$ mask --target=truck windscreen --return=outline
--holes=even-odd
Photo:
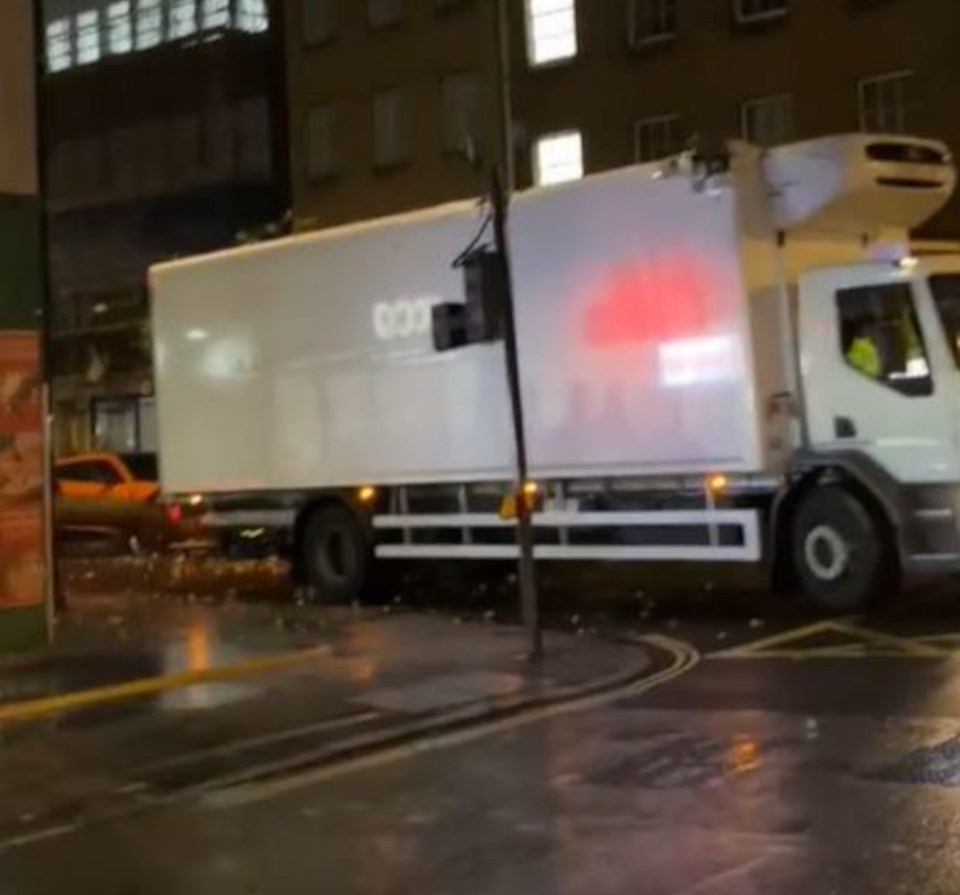
[[[930,288],[940,317],[947,341],[950,346],[956,363],[960,368],[960,274],[939,274],[930,277]]]

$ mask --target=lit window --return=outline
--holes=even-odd
[[[230,23],[230,9],[229,0],[202,0],[201,13],[201,29],[208,30],[229,27]]]
[[[913,76],[912,72],[898,72],[862,80],[859,85],[860,128],[867,133],[906,133],[909,127],[909,113],[911,106],[911,92],[910,87]]]
[[[631,0],[629,8],[629,41],[631,46],[638,47],[671,39],[676,36],[678,25],[677,0]]]
[[[73,63],[72,22],[67,17],[50,22],[46,27],[47,66],[50,72],[62,71],[70,67]]]
[[[89,10],[78,14],[75,18],[76,40],[76,59],[78,64],[88,64],[98,61],[101,57],[100,32],[100,10]]]
[[[572,58],[578,53],[575,0],[526,0],[527,48],[529,62],[533,65],[541,65]]]
[[[544,186],[579,179],[584,174],[582,135],[579,131],[570,131],[562,133],[547,135],[537,140],[534,153],[534,177],[537,185]]]
[[[107,7],[107,29],[108,49],[111,54],[122,54],[130,52],[133,47],[133,32],[130,0],[118,0],[118,2],[112,2]]]
[[[196,0],[172,0],[169,12],[168,36],[172,40],[184,38],[197,32],[197,11]]]
[[[163,38],[163,10],[161,6],[161,0],[137,0],[136,7],[136,17],[135,38],[136,48],[140,50],[158,46]]]
[[[647,162],[678,154],[682,151],[685,135],[680,116],[676,115],[665,115],[640,119],[634,123],[634,157],[637,162]]]
[[[766,147],[779,145],[791,141],[794,136],[794,105],[793,98],[789,93],[756,98],[744,103],[741,108],[741,129],[743,138],[754,145]]]
[[[737,20],[745,23],[783,17],[789,12],[789,0],[734,0],[734,12]]]
[[[240,30],[252,33],[257,33],[267,31],[269,26],[269,18],[266,4],[266,0],[237,0],[236,11],[236,27]]]

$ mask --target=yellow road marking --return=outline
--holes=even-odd
[[[951,635],[939,635],[935,638],[905,638],[855,624],[852,618],[817,622],[796,628],[765,638],[709,654],[708,659],[791,659],[796,660],[819,659],[882,658],[944,658],[951,654],[950,650],[936,644],[936,640]],[[833,634],[852,639],[854,643],[792,649],[787,645],[798,643],[821,634]]]
[[[637,639],[641,643],[646,643],[669,653],[672,660],[669,666],[656,674],[606,692],[572,699],[558,704],[528,710],[509,717],[434,736],[428,735],[417,741],[388,748],[381,751],[268,781],[237,785],[228,789],[210,792],[202,796],[201,802],[211,808],[230,808],[263,801],[300,789],[364,770],[374,769],[410,758],[482,739],[558,716],[584,711],[625,698],[641,694],[666,683],[688,672],[698,664],[701,656],[691,645],[659,635],[649,635]]]
[[[0,705],[0,724],[25,722],[47,716],[160,693],[202,684],[227,681],[276,672],[317,661],[330,653],[329,647],[322,646],[296,652],[260,657],[233,664],[195,671],[186,671],[170,675],[139,679],[109,686]]]
[[[753,654],[763,650],[767,656],[772,652],[771,648],[782,646],[783,644],[828,632],[833,628],[834,622],[828,620],[816,622],[734,647],[722,650],[709,654],[709,658],[730,658],[749,657]]]
[[[935,658],[943,657],[946,653],[942,650],[929,644],[917,642],[910,639],[888,634],[884,632],[866,628],[841,621],[833,622],[833,629],[841,634],[845,634],[855,639],[861,639],[872,645],[900,650],[919,656]]]

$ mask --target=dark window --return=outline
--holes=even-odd
[[[107,461],[93,460],[67,464],[57,469],[57,478],[61,481],[71,481],[97,483],[108,485],[112,485],[120,483],[122,479],[115,467]]]
[[[634,161],[641,163],[662,159],[682,151],[686,137],[686,131],[679,115],[663,115],[634,121]]]
[[[397,24],[403,19],[403,0],[367,0],[368,21],[371,27],[378,28]]]
[[[474,72],[454,74],[444,77],[441,83],[443,126],[443,151],[450,154],[468,154],[470,150],[478,152],[482,144],[482,134],[484,119],[482,83],[481,74]]]
[[[302,0],[301,7],[302,37],[306,45],[315,45],[327,42],[334,37],[335,25],[335,11],[334,6],[335,0]]]
[[[960,274],[947,274],[930,277],[930,286],[936,307],[938,311],[949,347],[956,363],[960,368]]]
[[[861,374],[883,385],[909,396],[921,396],[933,394],[933,384],[927,355],[914,305],[911,287],[906,284],[884,284],[839,290],[836,297],[839,321],[840,349],[847,364]]]
[[[309,108],[307,122],[307,174],[312,181],[332,177],[340,171],[340,158],[337,148],[337,136],[339,115],[337,107],[330,105],[320,105]]]
[[[628,7],[629,41],[631,46],[638,47],[651,43],[671,39],[676,36],[678,25],[677,5],[679,0],[630,0]]]
[[[155,482],[159,480],[158,462],[156,454],[148,453],[138,454],[120,454],[120,458],[130,473],[134,480],[142,482]]]
[[[410,105],[407,94],[401,89],[392,89],[378,94],[374,97],[373,110],[374,136],[374,165],[378,168],[389,168],[408,163],[412,155],[410,127]]]

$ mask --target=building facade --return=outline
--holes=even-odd
[[[511,135],[519,187],[550,182],[669,155],[693,139],[742,138],[769,145],[830,133],[866,130],[940,136],[960,151],[960,116],[950,90],[960,78],[954,57],[954,35],[960,32],[960,5],[954,0],[505,0],[510,65],[500,68],[495,13],[499,0],[286,0],[292,193],[295,214],[303,226],[320,226],[404,210],[480,192],[478,174],[463,163],[463,142],[485,147],[488,159],[503,155],[501,88],[509,94]],[[960,206],[954,205],[931,225],[930,235],[960,235]]]
[[[287,208],[282,63],[277,27],[267,0],[45,0],[46,73],[42,96],[50,291],[50,348],[53,374],[56,448],[60,455],[95,448],[123,451],[150,451],[156,448],[146,269],[155,262],[231,245],[245,232],[281,218]]]

